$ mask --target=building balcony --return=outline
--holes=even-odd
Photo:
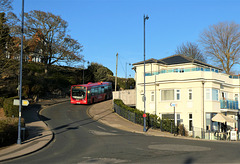
[[[223,109],[227,109],[238,110],[239,109],[238,105],[238,101],[232,100],[222,100],[224,99],[220,100],[220,108]]]

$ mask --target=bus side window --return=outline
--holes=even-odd
[[[104,86],[102,86],[101,89],[101,94],[105,93],[104,92]]]
[[[94,96],[95,95],[95,91],[94,88],[91,88],[91,95]]]
[[[108,92],[108,86],[105,86],[104,89],[104,93]]]
[[[98,95],[98,87],[94,88],[95,93],[94,91],[95,95]]]

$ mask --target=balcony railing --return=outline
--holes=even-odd
[[[198,71],[209,72],[221,73],[222,72],[218,69],[212,68],[194,67],[192,68],[184,68],[168,69],[163,69],[158,71],[152,72],[147,72],[146,71],[145,76],[150,76],[162,74],[169,73],[177,73],[192,72]],[[240,79],[240,75],[229,75],[229,78],[234,79]]]
[[[221,109],[237,109],[235,110],[239,109],[238,106],[238,101],[232,100],[220,100],[220,103]]]

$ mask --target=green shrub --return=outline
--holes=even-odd
[[[135,123],[143,125],[143,121],[144,121],[143,117],[144,111],[141,111],[137,109],[133,108],[130,107],[124,104],[122,100],[118,99],[114,99],[114,103],[120,107],[124,109],[133,113],[135,113]],[[160,124],[158,120],[158,116],[152,114],[146,113],[147,117],[146,118],[146,126],[155,128],[160,127]],[[125,112],[126,114],[128,113],[126,112]]]
[[[185,125],[180,124],[178,128],[178,134],[180,134],[182,136],[188,136],[188,132],[184,126]]]
[[[18,118],[3,118],[5,119],[0,119],[0,147],[2,146],[6,146],[17,142],[18,134],[18,120],[19,122]],[[22,127],[26,126],[24,124],[24,119],[21,119],[21,127]]]
[[[19,115],[19,106],[17,106],[13,105],[14,98],[15,99],[19,98],[17,97],[13,97],[5,99],[3,104],[4,112],[6,117],[13,117],[11,116],[18,117]]]

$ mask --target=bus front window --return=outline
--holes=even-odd
[[[84,99],[86,96],[86,87],[74,86],[76,87],[72,87],[72,98],[77,99]]]

